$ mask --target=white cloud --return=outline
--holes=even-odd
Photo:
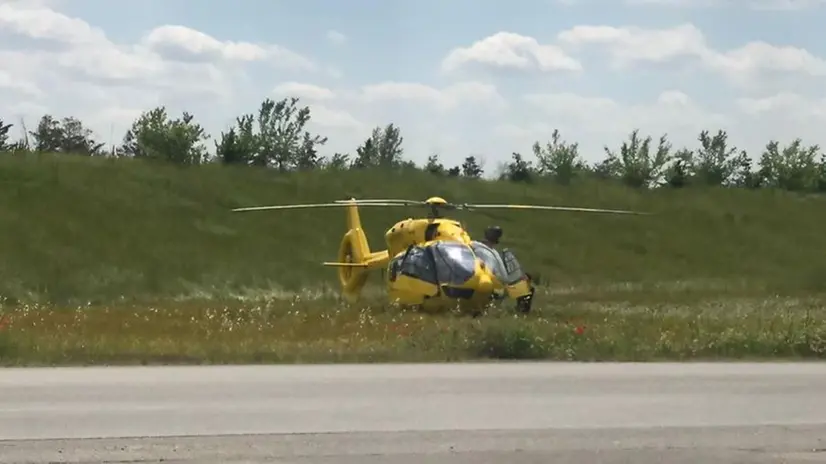
[[[826,60],[813,55],[805,49],[789,46],[777,46],[758,41],[753,41],[728,51],[717,51],[709,45],[702,31],[692,24],[682,24],[674,27],[659,29],[647,29],[636,27],[618,27],[602,25],[582,25],[560,32],[557,39],[573,48],[590,45],[595,45],[605,48],[612,58],[614,67],[623,70],[638,62],[664,63],[677,60],[694,59],[707,69],[720,73],[733,82],[742,85],[750,85],[756,79],[775,73],[788,73],[819,77],[826,75]]]
[[[277,85],[272,91],[276,98],[285,98],[296,97],[300,99],[299,105],[310,107],[311,124],[320,128],[354,129],[362,131],[367,130],[365,124],[358,120],[350,113],[343,109],[331,106],[339,97],[336,92],[328,88],[308,83],[289,81]]]
[[[344,108],[333,104],[338,96],[330,89],[310,83],[286,80],[260,93],[247,89],[252,76],[247,72],[249,65],[264,64],[285,72],[298,71],[302,75],[320,69],[309,59],[276,44],[222,40],[182,25],[161,25],[148,31],[136,43],[122,44],[111,41],[101,29],[52,9],[46,3],[18,2],[0,3],[0,34],[13,40],[26,39],[25,49],[10,49],[9,42],[0,42],[0,94],[6,110],[0,116],[11,122],[23,117],[29,126],[47,112],[59,117],[78,116],[91,127],[99,138],[110,143],[118,143],[124,132],[139,114],[155,106],[164,105],[172,117],[186,110],[194,113],[214,137],[232,123],[237,115],[256,112],[260,100],[269,94],[274,97],[297,96],[311,109],[311,128],[327,135],[367,133],[369,128]],[[346,143],[356,143],[351,135]]]
[[[289,97],[297,97],[301,99],[312,100],[329,100],[335,98],[336,94],[330,89],[313,84],[290,81],[279,84],[274,88],[273,93],[280,98]]]
[[[313,111],[313,120],[324,117],[326,126],[355,127],[366,128],[386,124],[380,117],[371,116],[379,113],[383,113],[389,108],[397,110],[402,108],[406,112],[417,109],[417,116],[426,117],[434,112],[448,112],[452,110],[466,109],[467,105],[476,104],[497,107],[506,107],[506,102],[493,85],[474,81],[462,82],[439,88],[420,83],[388,81],[365,85],[356,91],[347,89],[335,90],[313,84],[292,81],[278,84],[272,93],[279,98],[290,97],[300,97]],[[373,125],[362,122],[344,108],[366,108],[361,112]]]
[[[336,30],[328,30],[326,34],[326,38],[332,45],[339,46],[344,45],[347,41],[347,36],[344,34]]]
[[[221,108],[220,113],[247,112],[234,101],[244,92],[250,79],[246,66],[263,63],[279,72],[312,72],[318,68],[311,60],[276,44],[242,42],[218,39],[202,32],[180,25],[161,25],[147,32],[135,43],[115,43],[102,30],[79,18],[69,16],[49,7],[55,2],[7,1],[0,3],[0,95],[5,107],[19,113],[0,115],[8,119],[24,117],[30,125],[46,111],[58,117],[74,115],[89,123],[98,135],[108,137],[110,130],[118,132],[120,137],[136,115],[157,105],[167,106],[170,114],[179,114],[184,110],[192,111],[213,134],[235,118],[215,114],[215,106]],[[346,121],[340,114],[333,118],[328,111],[328,120]],[[249,97],[259,101],[266,93]]]
[[[632,66],[644,63],[677,63],[698,65],[706,70],[723,75],[732,83],[742,86],[755,86],[760,82],[778,75],[791,74],[818,77],[826,75],[826,61],[799,47],[774,45],[760,41],[752,41],[728,50],[716,50],[708,41],[704,33],[693,24],[685,23],[670,27],[648,29],[634,26],[580,25],[557,33],[558,44],[541,44],[534,38],[508,32],[500,32],[478,41],[468,47],[454,49],[443,59],[442,68],[446,71],[454,71],[470,65],[525,71],[582,71],[585,66],[573,55],[595,47],[608,53],[611,66],[618,71],[628,71]]]
[[[391,81],[368,85],[362,87],[361,96],[368,103],[383,101],[406,101],[414,103],[423,103],[441,110],[448,110],[455,109],[465,104],[477,103],[497,105],[504,105],[505,101],[493,85],[477,82],[462,82],[439,89],[421,83],[405,82],[395,82]]]
[[[0,30],[4,30],[38,39],[47,39],[75,45],[97,43],[106,40],[104,34],[101,30],[93,28],[84,21],[76,18],[71,18],[38,4],[31,4],[27,2],[7,2],[0,5]]]
[[[759,10],[780,11],[796,11],[826,5],[826,0],[753,0],[752,4],[754,8]]]
[[[759,98],[741,98],[737,99],[737,104],[740,110],[748,115],[753,116],[775,112],[788,112],[789,118],[794,118],[807,119],[811,117],[826,117],[826,100],[822,99],[812,100],[790,92],[784,92],[772,96]]]
[[[39,7],[48,6],[54,7],[64,2],[64,0],[3,0],[3,4],[8,4],[22,6],[35,6]]]
[[[425,76],[441,69],[432,82],[382,80],[381,69],[367,71],[348,62],[318,62],[280,45],[213,36],[183,25],[159,23],[132,43],[114,42],[102,29],[53,9],[56,0],[0,0],[0,117],[15,123],[21,115],[29,126],[46,111],[58,117],[75,115],[91,125],[103,140],[117,142],[135,117],[154,106],[165,105],[173,116],[190,110],[215,137],[243,113],[256,113],[262,99],[295,96],[311,108],[311,129],[331,138],[321,153],[353,152],[375,126],[393,122],[402,128],[406,155],[421,163],[431,153],[439,153],[446,164],[458,164],[470,153],[485,157],[492,163],[507,159],[512,151],[528,153],[534,140],[547,141],[556,127],[566,139],[580,142],[585,156],[594,161],[602,157],[604,143],[616,148],[634,127],[655,138],[667,132],[675,145],[696,146],[696,135],[702,130],[727,129],[734,144],[757,151],[772,137],[786,141],[799,136],[809,143],[826,142],[826,101],[806,94],[799,82],[826,75],[826,62],[804,49],[755,41],[718,51],[702,31],[691,23],[653,29],[616,25],[581,25],[559,32],[547,31],[552,40],[539,40],[514,32],[500,32],[451,50],[449,46],[420,69]],[[761,84],[778,75],[790,80],[798,93],[780,92]],[[681,73],[678,80],[657,80],[656,72],[679,64],[683,71],[704,70],[704,74]],[[596,70],[605,60],[591,60],[594,56],[607,55],[615,75]],[[628,89],[602,85],[618,77],[631,83]],[[722,77],[743,87],[719,90]],[[326,39],[340,44],[342,37],[329,30]],[[633,82],[634,76],[645,76],[642,84]],[[324,44],[325,37],[318,35],[315,45]],[[659,64],[643,71],[641,64]]]
[[[559,33],[558,38],[563,44],[576,46],[585,45],[598,45],[606,47],[618,65],[624,65],[637,61],[647,61],[658,62],[683,57],[703,57],[709,52],[702,32],[692,25],[686,24],[669,29],[644,29],[636,27],[593,26],[587,25],[577,26]]]
[[[647,6],[651,5],[656,6],[692,7],[713,7],[729,5],[737,1],[741,3],[749,1],[747,0],[625,0],[625,4],[636,6]]]
[[[566,71],[582,71],[582,65],[555,44],[541,44],[534,38],[511,32],[499,32],[474,43],[468,47],[461,47],[451,50],[442,62],[443,71],[452,72],[469,65],[477,65],[490,68],[513,69],[524,71],[532,71],[537,70],[543,72]]]
[[[221,59],[244,61],[255,61],[262,60],[269,54],[263,47],[249,43],[243,43],[222,42],[204,33],[187,27],[176,25],[165,25],[151,30],[144,38],[142,42],[151,50],[162,56],[166,56],[172,59],[213,61]]]
[[[213,81],[206,84],[220,84],[229,71],[220,67],[227,66],[226,61],[268,61],[274,65],[309,70],[314,66],[310,60],[276,45],[261,45],[241,42],[221,41],[201,32],[183,26],[165,25],[151,30],[137,44],[117,44],[109,40],[104,32],[80,19],[70,17],[46,7],[17,3],[0,4],[0,32],[45,42],[42,48],[25,52],[4,52],[15,61],[5,63],[7,72],[14,73],[19,63],[40,68],[44,66],[57,67],[49,71],[71,70],[91,78],[129,82],[142,81],[151,85],[177,86],[186,89],[194,82]],[[190,82],[183,80],[189,75],[202,77]]]
[[[745,5],[750,1],[761,1],[759,0],[619,0],[619,3],[630,6],[649,7],[660,7],[703,8],[727,6],[733,4]],[[555,0],[556,4],[567,6],[602,5],[609,5],[613,6],[617,4],[617,0]],[[773,0],[764,0],[767,1],[775,1]]]
[[[312,123],[327,128],[339,128],[365,130],[368,126],[356,119],[353,115],[346,111],[339,109],[333,108],[320,104],[309,104]]]
[[[710,8],[729,7],[746,8],[761,11],[797,11],[810,8],[814,8],[826,4],[826,0],[624,0],[625,4],[630,6],[649,7],[654,6],[688,8]],[[557,0],[557,3],[570,6],[575,5],[616,3],[612,0]]]
[[[45,95],[45,93],[36,85],[29,82],[17,79],[12,76],[12,74],[7,71],[0,69],[0,88],[6,89],[37,98]]]
[[[519,121],[502,123],[493,132],[500,138],[522,144],[516,149],[528,154],[530,140],[549,140],[553,129],[559,129],[566,140],[579,142],[582,156],[592,163],[604,157],[603,145],[616,150],[633,129],[639,129],[642,136],[650,136],[656,141],[662,134],[667,134],[675,149],[680,147],[697,148],[697,135],[704,130],[716,132],[719,128],[728,132],[730,143],[746,150],[753,157],[758,157],[767,143],[773,139],[785,144],[800,136],[805,143],[826,145],[822,130],[826,122],[826,98],[814,99],[788,92],[757,98],[738,98],[714,110],[678,90],[669,90],[660,93],[653,101],[638,103],[622,103],[608,97],[579,95],[571,93],[526,94],[523,98],[533,110]]]
[[[545,93],[524,95],[524,100],[534,109],[535,121],[543,121],[540,125],[529,125],[522,127],[513,124],[498,128],[499,133],[508,136],[533,136],[547,139],[554,128],[559,129],[567,139],[580,141],[586,155],[593,160],[602,157],[602,144],[619,144],[633,129],[640,129],[642,134],[657,138],[665,132],[676,145],[691,144],[698,133],[704,129],[714,129],[730,126],[733,120],[727,115],[707,110],[681,91],[669,90],[660,93],[655,101],[645,103],[623,104],[607,97],[578,95],[571,93]]]
[[[773,95],[755,98],[738,98],[734,104],[737,110],[739,127],[745,132],[759,135],[759,148],[771,139],[777,139],[785,143],[800,136],[807,144],[819,143],[822,148],[826,148],[826,139],[823,135],[823,128],[826,124],[826,98],[814,98],[796,93],[787,91]]]

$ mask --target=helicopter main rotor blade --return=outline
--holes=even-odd
[[[617,210],[593,208],[571,207],[556,206],[505,204],[464,204],[460,207],[471,210],[476,209],[519,209],[542,210],[571,211],[620,214],[643,215],[648,215],[651,213],[640,212],[625,210]]]
[[[336,203],[347,204],[347,203],[366,206],[378,204],[392,204],[398,206],[422,206],[446,210],[462,209],[462,205],[458,205],[450,202],[444,203],[428,203],[428,201],[397,199],[357,199],[355,200],[335,200]]]
[[[405,205],[411,205],[416,206],[425,204],[425,202],[413,200],[399,199],[353,199],[351,200],[335,200],[334,203],[345,204],[355,204],[359,205],[362,204],[366,205],[379,203],[384,204]]]
[[[243,212],[269,210],[284,210],[299,209],[322,208],[339,208],[349,206],[347,202],[343,203],[329,203],[307,204],[274,205],[264,206],[244,207],[232,209],[231,212]],[[392,207],[403,206],[403,205],[395,203],[367,203],[360,206],[369,206]]]

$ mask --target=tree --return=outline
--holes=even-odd
[[[237,164],[273,167],[281,171],[304,170],[321,167],[323,160],[318,155],[318,147],[326,144],[328,139],[319,135],[313,135],[305,129],[311,118],[311,111],[309,107],[298,107],[299,99],[294,97],[277,101],[268,98],[263,100],[259,108],[257,117],[250,114],[246,114],[236,119],[236,124],[226,132],[222,132],[220,143],[216,143],[216,155],[222,164]]]
[[[684,187],[689,183],[691,175],[691,171],[693,164],[693,152],[685,148],[677,151],[674,155],[674,162],[665,170],[664,175],[665,181],[667,185],[673,188],[680,188]]]
[[[202,143],[209,138],[200,124],[194,123],[194,115],[184,111],[181,117],[173,120],[169,119],[165,106],[160,106],[142,114],[135,120],[125,136],[122,144],[118,151],[119,156],[127,156],[168,162],[181,165],[198,165],[207,161],[206,147]]]
[[[311,134],[304,129],[311,119],[311,110],[306,106],[298,109],[299,97],[283,98],[277,102],[267,98],[261,103],[257,120],[258,126],[258,151],[252,155],[252,164],[259,166],[274,166],[281,171],[286,171],[306,167],[309,162],[315,167],[317,163],[316,146],[325,145],[329,138]]]
[[[618,155],[607,147],[603,148],[609,157],[597,168],[607,170],[611,176],[620,178],[626,185],[636,188],[642,188],[651,186],[662,176],[664,168],[672,158],[670,154],[671,146],[666,135],[661,136],[655,154],[651,155],[651,146],[652,138],[649,136],[644,139],[640,139],[639,130],[635,129],[631,133],[628,140],[623,142]]]
[[[473,155],[466,157],[461,167],[461,174],[463,177],[474,178],[479,178],[483,174],[483,170]]]
[[[552,141],[547,143],[543,148],[538,141],[534,143],[532,147],[533,153],[537,160],[537,170],[539,175],[546,176],[564,185],[569,184],[577,174],[585,169],[585,162],[579,157],[578,143],[574,143],[570,144],[561,139],[560,132],[555,129],[552,134]]]
[[[258,153],[259,147],[259,140],[253,129],[252,125],[254,120],[252,115],[244,115],[236,119],[236,126],[231,128],[226,132],[222,132],[220,142],[215,142],[216,152],[216,156],[221,164],[234,165],[248,165],[252,163],[254,156]]]
[[[752,161],[745,151],[742,151],[735,159],[737,166],[737,168],[732,178],[731,184],[736,187],[754,189],[762,187],[764,182],[765,172],[762,170],[756,172],[753,170]]]
[[[361,145],[356,148],[356,158],[353,160],[352,167],[357,169],[374,167],[378,165],[378,159],[377,150],[374,146],[374,141],[372,136],[366,139]]]
[[[336,153],[329,159],[325,159],[321,161],[320,167],[324,169],[331,170],[335,170],[340,171],[348,169],[350,165],[350,156],[347,154]]]
[[[358,168],[378,167],[391,168],[402,167],[404,163],[402,146],[403,138],[398,127],[391,123],[382,129],[379,125],[372,130],[371,136],[357,149],[357,157],[353,163],[353,167]]]
[[[439,156],[436,154],[434,154],[429,156],[425,165],[424,170],[430,173],[438,175],[445,175],[446,171],[443,165],[439,160]]]
[[[0,152],[10,151],[12,147],[9,143],[9,132],[13,125],[14,124],[6,123],[0,118]]]
[[[532,181],[535,171],[532,162],[524,160],[523,156],[519,153],[513,151],[512,156],[512,161],[504,166],[504,172],[500,175],[500,179],[504,179],[516,182],[528,182]]]
[[[793,191],[810,190],[816,190],[819,182],[820,174],[820,168],[816,160],[820,150],[819,145],[803,146],[802,141],[799,137],[781,150],[778,141],[773,140],[769,142],[761,156],[759,164],[767,186]]]
[[[532,146],[535,162],[527,161],[521,153],[513,152],[509,161],[501,163],[495,175],[501,180],[531,182],[537,178],[549,178],[566,185],[585,171],[598,179],[618,180],[635,188],[724,186],[753,189],[764,187],[806,192],[826,192],[826,156],[817,145],[804,145],[801,139],[795,139],[785,146],[774,140],[768,143],[758,159],[754,160],[744,151],[730,145],[727,132],[718,129],[714,134],[704,129],[698,136],[699,148],[682,148],[672,153],[672,145],[663,134],[654,148],[652,137],[641,137],[635,128],[616,151],[604,147],[606,158],[588,167],[579,155],[579,143],[564,141],[558,130],[553,131],[551,139],[543,145],[536,141]],[[421,170],[448,177],[480,178],[484,170],[475,156],[466,156],[460,165],[447,168],[435,153],[420,168],[412,161],[403,159],[401,130],[393,123],[373,128],[368,138],[356,148],[355,154],[335,153],[328,159],[318,153],[328,138],[306,130],[311,114],[309,107],[299,105],[299,98],[286,98],[279,101],[264,99],[256,114],[241,115],[214,143],[217,161],[229,165],[254,165],[288,171],[321,169],[338,171],[357,168],[383,168]],[[143,113],[133,122],[116,151],[116,155],[150,159],[182,165],[210,162],[204,142],[210,138],[191,114],[184,112],[176,119],[170,118],[165,107],[161,106]],[[41,117],[34,131],[23,129],[21,141],[12,141],[10,135],[13,125],[0,119],[0,153],[27,151],[104,155],[103,144],[94,140],[93,132],[75,117],[57,118],[47,113]]]
[[[69,153],[91,155],[99,155],[104,145],[93,140],[93,132],[84,126],[81,121],[73,117],[68,117],[58,120],[47,114],[42,116],[35,130],[28,133],[34,138],[34,150],[42,152]]]
[[[826,154],[822,154],[819,161],[818,165],[818,169],[817,190],[820,192],[826,192]]]
[[[295,154],[292,162],[293,166],[296,170],[311,170],[320,166],[320,158],[315,146],[319,145],[319,138],[310,136],[309,132],[305,132],[300,146]],[[324,142],[326,142],[326,138],[324,138]]]
[[[713,137],[709,137],[709,132],[704,130],[698,136],[701,147],[691,159],[690,169],[693,181],[701,185],[714,186],[727,185],[736,172],[738,168],[742,166],[742,159],[735,155],[737,148],[728,146],[728,134],[720,129]]]

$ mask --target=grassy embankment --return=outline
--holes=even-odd
[[[0,318],[0,363],[7,365],[166,362],[217,362],[414,361],[492,357],[597,360],[633,360],[766,357],[821,357],[826,350],[826,203],[820,198],[779,192],[714,189],[638,192],[605,183],[562,187],[440,179],[423,173],[407,178],[356,172],[284,175],[258,170],[214,166],[186,169],[127,161],[32,156],[0,159],[0,294],[6,297]],[[433,316],[400,312],[381,303],[381,275],[374,278],[365,304],[350,308],[335,301],[335,273],[318,264],[333,257],[344,228],[343,210],[327,210],[231,214],[229,208],[245,205],[333,200],[347,196],[423,198],[436,194],[458,202],[524,202],[635,209],[657,213],[649,218],[554,212],[459,213],[476,235],[490,222],[504,226],[506,245],[516,250],[524,265],[542,278],[534,315],[514,317],[508,305],[479,319],[455,315]],[[395,220],[422,212],[412,209],[370,209],[362,212],[372,246],[381,247],[383,231]]]

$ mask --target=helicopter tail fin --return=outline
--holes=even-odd
[[[346,207],[346,223],[348,230],[342,238],[338,253],[337,262],[325,262],[324,265],[338,268],[338,275],[344,298],[351,302],[356,302],[367,280],[369,270],[384,266],[388,261],[388,251],[372,252],[362,227],[358,207],[355,203]]]

